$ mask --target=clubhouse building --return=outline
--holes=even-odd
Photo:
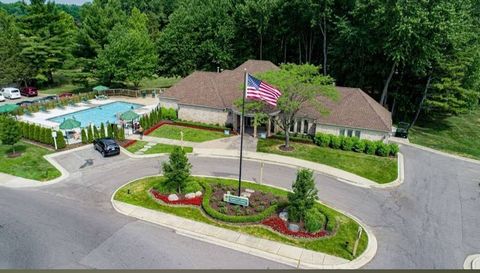
[[[222,125],[230,124],[234,129],[239,130],[240,126],[240,112],[233,103],[242,96],[242,87],[244,80],[244,69],[246,68],[250,75],[280,68],[269,61],[249,60],[233,70],[225,70],[219,73],[195,71],[161,94],[159,98],[161,106],[175,108],[178,112],[178,118],[184,120]],[[320,132],[336,135],[355,136],[365,139],[376,140],[387,140],[392,130],[392,124],[391,113],[359,88],[337,87],[339,99],[334,101],[324,97],[317,98],[328,111],[327,114],[319,112],[316,108],[309,105],[304,106],[299,112],[295,123],[290,129],[291,133],[308,134],[313,134]],[[268,136],[281,130],[273,120],[278,115],[278,111],[272,108],[270,112],[268,121],[265,125],[258,128],[258,132],[265,132]],[[250,133],[253,125],[253,114],[246,113],[245,118],[246,131]]]

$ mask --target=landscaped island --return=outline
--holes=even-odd
[[[166,180],[163,176],[156,176],[137,180],[119,189],[114,197],[115,200],[139,206],[172,214],[186,218],[241,232],[259,237],[337,256],[350,260],[354,259],[352,255],[353,247],[359,225],[352,219],[320,203],[315,203],[315,208],[319,210],[325,219],[321,215],[321,229],[312,236],[304,232],[290,232],[286,226],[286,222],[279,218],[278,213],[283,211],[288,192],[280,189],[248,182],[242,182],[244,192],[247,188],[254,191],[260,197],[256,203],[265,203],[263,207],[255,209],[253,207],[241,208],[227,204],[220,199],[218,191],[224,192],[228,191],[235,192],[238,181],[230,179],[195,177],[191,177],[191,183],[196,184],[202,188],[202,202],[198,205],[186,202],[174,204],[162,201],[168,193],[161,194],[161,185]],[[360,240],[357,252],[357,257],[365,250],[368,243],[368,236],[364,232]],[[155,197],[151,192],[157,192],[164,197]]]
[[[354,220],[327,206],[318,202],[317,192],[312,172],[308,170],[298,170],[296,181],[292,185],[293,192],[269,186],[246,182],[242,182],[241,197],[236,196],[238,192],[238,181],[230,179],[218,178],[210,178],[190,176],[190,165],[184,151],[177,146],[170,155],[170,161],[163,164],[163,176],[146,177],[132,182],[119,189],[114,196],[115,200],[139,206],[172,214],[197,221],[275,241],[329,254],[351,260],[360,255],[366,248],[368,244],[368,236],[363,232],[354,258],[353,252],[359,226]],[[235,202],[228,198],[235,198]]]

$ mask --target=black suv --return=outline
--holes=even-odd
[[[104,157],[112,155],[118,155],[120,152],[120,148],[118,144],[113,139],[109,138],[103,138],[99,139],[95,139],[93,143],[95,150],[99,151],[102,155]]]
[[[395,137],[408,138],[408,132],[410,125],[409,123],[403,122],[399,122],[395,133]]]

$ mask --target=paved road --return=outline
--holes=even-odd
[[[58,159],[60,163],[72,173],[68,181],[43,188],[0,191],[0,267],[41,268],[83,268],[87,267],[104,268],[285,268],[279,264],[238,252],[180,236],[169,230],[118,214],[112,209],[109,200],[114,190],[124,183],[141,176],[159,173],[162,158],[150,159],[131,159],[124,156],[104,159],[89,149],[78,153],[65,155]],[[374,190],[355,187],[318,174],[317,181],[321,200],[358,217],[372,228],[378,240],[379,248],[377,255],[367,268],[461,268],[466,255],[480,252],[480,234],[477,228],[480,224],[480,185],[480,166],[405,147],[401,147],[406,159],[406,181],[400,188],[388,190]],[[191,157],[194,174],[235,177],[238,170],[237,160]],[[287,167],[265,164],[264,182],[289,187],[295,176],[295,170]],[[245,179],[258,180],[260,172],[258,162],[245,162]]]

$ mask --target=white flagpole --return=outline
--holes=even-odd
[[[246,92],[248,81],[246,67],[244,70],[245,82],[245,84],[243,92],[242,103],[241,122],[241,129],[240,127],[241,134],[240,153],[240,160],[239,173],[239,177],[238,196],[242,195],[241,194],[241,189],[242,171],[243,151],[243,141],[245,124],[244,120],[245,102]]]

